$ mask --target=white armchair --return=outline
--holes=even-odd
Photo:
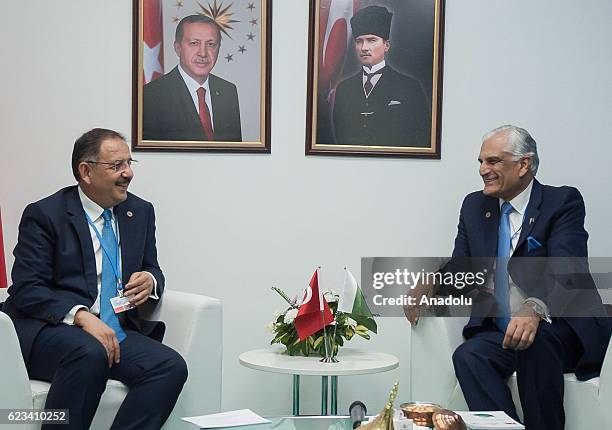
[[[454,410],[468,410],[467,405],[455,376],[451,355],[463,340],[461,332],[468,318],[458,317],[422,317],[417,326],[411,329],[411,362],[410,367],[411,395],[413,399],[437,403]],[[565,394],[564,403],[566,415],[566,430],[580,430],[588,428],[612,428],[612,417],[609,413],[609,409],[612,405],[612,342],[609,343],[600,377],[578,382],[574,374],[565,374]],[[508,381],[519,416],[523,416],[519,400],[515,373]]]
[[[144,308],[145,319],[165,321],[166,325],[164,343],[174,349],[182,355],[188,364],[189,376],[176,405],[163,429],[191,429],[190,425],[182,421],[180,417],[219,412],[221,405],[222,337],[222,305],[220,300],[199,295],[166,290],[160,303],[156,307]],[[2,363],[0,367],[0,409],[43,409],[50,384],[42,381],[29,380],[12,322],[6,314],[0,312],[0,344],[2,348]],[[120,405],[127,392],[127,387],[116,381],[109,381],[107,388],[103,395],[91,428],[100,430],[109,428]],[[0,424],[0,429],[14,430],[19,428],[31,430],[39,429],[40,425],[22,426]],[[6,299],[6,290],[0,290],[0,303]]]

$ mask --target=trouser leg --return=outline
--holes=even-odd
[[[518,389],[525,418],[526,428],[530,430],[564,430],[565,418],[563,405],[564,387],[564,381],[563,374],[573,370],[581,354],[581,344],[576,335],[565,321],[556,319],[552,324],[541,322],[533,344],[527,349],[516,353]]]
[[[89,428],[110,374],[106,352],[102,345],[92,336],[85,332],[81,328],[62,324],[57,326],[46,326],[40,331],[33,344],[28,369],[30,378],[51,382],[51,386],[45,404],[45,409],[69,409],[69,425],[53,425],[47,424],[42,426],[42,430],[60,429],[64,430]]]
[[[130,389],[114,420],[112,428],[124,430],[133,429],[144,430],[161,428],[173,409],[177,399],[187,378],[187,367],[183,358],[175,351],[168,347],[137,332],[126,330],[127,338],[121,343],[121,362],[111,368],[111,378],[125,383]]]
[[[512,398],[511,393],[507,385],[507,379],[514,371],[514,355],[512,351],[502,349],[503,333],[491,330],[477,333],[459,346],[452,356],[456,375],[470,410],[491,411],[502,410],[518,421],[518,416]]]

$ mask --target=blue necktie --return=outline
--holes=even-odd
[[[508,261],[510,256],[511,244],[511,237],[509,215],[514,209],[509,202],[504,202],[501,208],[500,224],[498,234],[498,245],[495,275],[494,290],[494,294],[498,308],[498,316],[494,318],[495,323],[500,330],[505,333],[510,321],[509,288]]]
[[[103,256],[102,261],[102,273],[100,299],[100,319],[115,331],[118,341],[121,342],[126,338],[126,334],[121,327],[117,316],[114,312],[110,299],[117,295],[117,279],[114,271],[113,266],[118,264],[117,254],[118,250],[118,243],[112,228],[112,215],[110,210],[105,209],[102,215],[104,219],[104,225],[102,233]]]

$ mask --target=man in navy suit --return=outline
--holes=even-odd
[[[143,140],[232,141],[242,142],[239,104],[236,85],[210,73],[216,64],[221,44],[221,35],[218,24],[210,18],[202,15],[191,15],[182,19],[178,24],[175,35],[174,49],[179,59],[179,65],[163,76],[145,85],[143,91]]]
[[[501,126],[484,136],[479,158],[484,189],[468,195],[463,202],[452,259],[441,271],[478,271],[495,276],[475,296],[470,320],[462,332],[466,340],[454,353],[453,360],[456,374],[470,410],[502,410],[518,420],[506,379],[516,371],[520,398],[527,430],[563,430],[565,421],[563,406],[563,373],[574,372],[581,381],[599,375],[609,340],[611,329],[589,274],[586,261],[588,235],[584,228],[585,206],[579,191],[572,187],[553,187],[540,184],[535,178],[539,162],[536,143],[526,130],[513,126]],[[422,285],[415,294],[458,293],[449,289],[431,290],[431,286]],[[411,324],[417,324],[419,309],[414,307],[405,310]],[[570,263],[576,270],[562,272]]]
[[[131,154],[123,136],[113,130],[93,129],[75,141],[72,157],[72,170],[79,185],[65,188],[46,198],[27,206],[21,220],[8,299],[3,310],[13,319],[30,378],[52,382],[44,408],[69,409],[70,424],[60,427],[68,429],[88,429],[109,379],[121,381],[130,389],[116,417],[112,429],[160,429],[172,410],[187,378],[187,365],[178,353],[159,342],[164,332],[164,324],[144,321],[139,318],[139,305],[160,299],[164,289],[164,277],[157,260],[153,205],[126,191],[133,177]],[[133,309],[116,314],[111,301],[126,297]]]

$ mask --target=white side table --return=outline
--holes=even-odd
[[[337,415],[337,398],[338,376],[360,375],[384,372],[397,368],[399,364],[398,358],[390,354],[350,348],[341,348],[337,357],[339,361],[335,363],[325,363],[320,361],[320,357],[290,356],[285,353],[285,348],[281,346],[277,346],[270,348],[253,350],[242,353],[239,357],[240,364],[253,369],[277,373],[293,374],[293,415],[299,415],[299,393],[300,375],[313,375],[322,377],[321,390],[321,415],[327,415],[328,376],[331,377],[331,415]]]

